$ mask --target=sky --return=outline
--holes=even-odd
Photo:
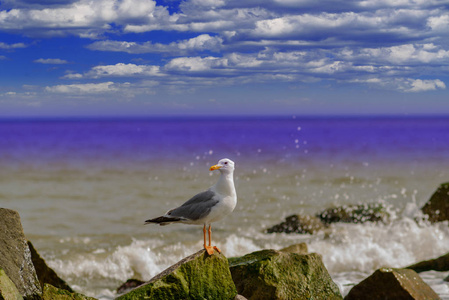
[[[53,116],[140,116],[163,115],[240,115],[256,114],[291,115],[388,114],[410,115],[417,114],[449,114],[449,1],[435,0],[187,0],[2,0],[0,4],[0,117]]]

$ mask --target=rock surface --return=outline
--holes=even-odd
[[[31,258],[31,254],[25,238],[19,215],[16,211],[0,208],[0,267],[3,269],[10,279],[13,282],[24,299],[41,299],[42,292],[41,287],[34,268]]]
[[[322,262],[321,256],[315,253],[304,255],[282,252],[274,250],[263,250],[240,257],[229,259],[231,274],[239,294],[249,299],[342,299],[338,286],[333,282],[327,270]]]
[[[135,288],[145,283],[146,282],[136,279],[129,279],[119,287],[116,289],[117,294],[122,294],[126,293]]]
[[[78,293],[73,293],[63,289],[59,289],[49,284],[44,284],[43,294],[42,296],[42,300],[97,300],[94,298],[88,297]]]
[[[37,252],[32,243],[29,241],[27,241],[31,254],[31,258],[37,274],[38,279],[43,290],[45,282],[53,286],[59,288],[64,289],[70,292],[74,292],[73,291],[70,286],[62,279],[58,276],[54,270],[50,268]]]
[[[434,259],[419,262],[410,266],[406,267],[407,269],[411,269],[418,273],[421,272],[433,270],[438,271],[449,271],[449,253],[446,254]]]
[[[370,276],[352,288],[344,300],[357,300],[361,299],[370,300],[378,299],[413,300],[426,300],[441,299],[419,276],[415,271],[408,269],[398,269],[382,268],[377,270]]]
[[[303,242],[304,243],[294,244],[292,245],[281,249],[278,251],[284,252],[300,254],[308,254],[308,248],[307,244]]]
[[[350,205],[346,205],[333,208],[326,209],[318,215],[322,222],[329,224],[338,222],[349,223],[381,222],[386,222],[389,220],[390,216],[385,206],[380,203],[370,203],[372,204]]]
[[[433,223],[438,222],[449,220],[449,182],[440,185],[433,195],[431,197],[427,203],[421,209],[424,214],[428,215],[428,220]]]
[[[3,269],[0,268],[0,299],[3,300],[7,300],[11,299],[18,300],[22,300],[23,298],[12,281],[9,278],[6,274]]]
[[[307,215],[292,215],[287,217],[286,217],[285,221],[270,228],[265,231],[268,233],[298,233],[302,234],[304,233],[308,234],[312,234],[317,232],[327,227],[325,225],[318,217]]]
[[[229,269],[228,260],[221,254],[216,253],[210,256],[203,250],[202,250],[184,259],[157,275],[148,282],[117,298],[121,300],[132,299],[220,299],[232,300],[237,294]]]

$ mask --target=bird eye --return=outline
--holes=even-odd
[[[227,162],[224,163],[225,165],[229,163]]]

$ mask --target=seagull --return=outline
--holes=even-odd
[[[180,223],[198,225],[203,225],[204,244],[204,248],[210,256],[216,250],[221,253],[220,249],[215,246],[211,247],[211,223],[218,221],[222,219],[233,211],[237,203],[237,196],[234,184],[233,175],[235,165],[232,160],[226,158],[219,160],[217,164],[210,167],[210,171],[219,170],[220,176],[217,183],[206,190],[194,196],[179,207],[169,210],[165,215],[144,221],[148,224],[154,223],[162,226],[174,223]],[[208,225],[208,246],[206,243],[206,228]]]

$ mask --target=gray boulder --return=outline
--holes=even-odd
[[[31,254],[31,258],[37,274],[38,279],[43,290],[45,282],[57,288],[66,290],[70,292],[74,292],[68,284],[62,279],[58,276],[54,270],[50,268],[36,250],[33,245],[29,240],[28,244]]]
[[[420,277],[415,271],[408,269],[400,269],[382,268],[377,270],[370,276],[352,288],[344,300],[358,300],[362,299],[367,300],[380,300],[384,299],[405,300],[438,300],[440,298]]]
[[[41,299],[42,291],[34,266],[32,262],[30,250],[26,241],[18,212],[0,207],[0,266],[17,288],[24,299]]]

